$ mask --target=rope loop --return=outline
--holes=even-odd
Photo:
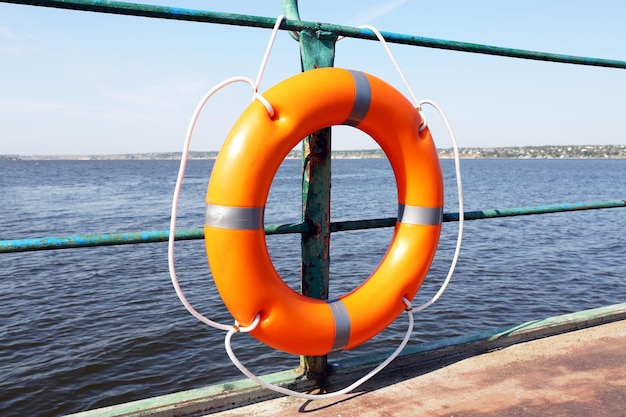
[[[238,321],[235,321],[233,328],[236,332],[241,333],[247,333],[253,331],[257,327],[260,322],[260,313],[258,313],[253,321],[251,325],[247,326],[241,327]]]
[[[369,30],[374,33],[387,53],[395,68],[406,87],[412,99],[415,106],[419,108],[420,107],[420,103],[413,91],[410,85],[403,72],[392,53],[385,39],[381,33],[376,27],[369,25],[361,25],[357,28],[365,29]]]
[[[382,45],[396,70],[408,91],[408,92],[411,97],[416,108],[422,117],[423,122],[419,129],[419,132],[423,131],[427,126],[427,122],[425,116],[422,111],[420,102],[417,98],[413,90],[405,76],[397,61],[393,55],[390,49],[386,40],[380,31],[376,27],[369,25],[361,25],[356,28],[366,29],[372,32],[377,37],[379,41]],[[346,37],[339,37],[338,41],[343,39]]]
[[[285,17],[284,15],[279,15],[276,21],[271,34],[269,42],[262,60],[260,65],[255,84],[255,92],[257,92],[260,85],[263,74],[264,74],[267,63],[272,48],[280,26]]]
[[[251,326],[240,328],[238,324],[232,326],[216,322],[206,317],[196,310],[187,299],[181,287],[176,274],[175,265],[174,247],[176,228],[176,223],[179,198],[185,173],[191,141],[195,126],[202,110],[210,98],[216,93],[228,85],[238,82],[247,83],[253,90],[253,99],[259,100],[266,108],[270,117],[274,117],[274,108],[268,100],[258,93],[259,88],[264,71],[280,25],[285,17],[281,15],[277,18],[262,61],[259,70],[256,81],[252,81],[249,77],[238,76],[229,78],[216,85],[205,94],[198,103],[189,123],[182,151],[180,166],[174,191],[172,206],[168,244],[168,264],[172,284],[179,299],[188,312],[202,322],[212,327],[226,331],[231,331],[235,328],[242,332],[252,331],[258,324],[261,316],[257,317]]]
[[[420,106],[415,109],[418,110],[418,111],[423,121],[422,125],[419,127],[418,131],[421,132],[427,127],[427,119],[426,115],[422,110],[421,104]]]
[[[460,164],[460,158],[457,141],[451,126],[448,121],[443,111],[436,102],[426,99],[420,101],[420,107],[424,105],[429,105],[435,109],[441,118],[445,125],[453,146],[458,199],[459,213],[458,230],[456,246],[452,261],[447,275],[439,290],[431,299],[420,306],[416,307],[414,311],[418,312],[427,308],[436,302],[446,289],[453,275],[459,257],[462,241],[464,226],[464,204]]]
[[[464,223],[464,215],[462,185],[460,166],[460,158],[456,138],[448,121],[442,109],[433,100],[418,100],[391,51],[384,37],[376,27],[369,25],[359,25],[358,28],[370,30],[378,38],[407,89],[414,103],[416,109],[422,118],[423,122],[418,131],[421,132],[427,127],[427,119],[422,106],[426,104],[434,107],[444,122],[453,145],[458,196],[459,206],[459,227],[456,247],[449,271],[439,290],[432,299],[416,308],[414,311],[421,311],[427,308],[438,300],[445,290],[451,279],[459,257],[462,239]],[[339,37],[338,41],[344,39],[344,37]],[[409,307],[411,311],[414,308]]]
[[[253,99],[255,99],[259,101],[263,104],[267,111],[270,118],[274,117],[275,113],[274,109],[270,102],[264,97],[262,95],[255,91],[253,94]]]
[[[407,308],[406,312],[409,320],[409,324],[403,340],[393,353],[384,361],[364,376],[345,388],[335,392],[323,394],[313,394],[303,393],[275,385],[265,381],[254,374],[239,361],[234,352],[231,345],[232,336],[236,333],[234,327],[226,334],[225,341],[225,348],[229,357],[235,366],[247,377],[263,387],[282,394],[309,400],[331,399],[349,393],[373,377],[383,369],[400,354],[408,342],[412,333],[414,326],[414,318],[411,309]],[[402,300],[407,306],[411,306],[410,301],[403,296]],[[256,327],[254,322],[249,328]]]
[[[356,27],[358,28],[370,30],[376,36],[382,45],[396,70],[408,91],[413,101],[414,105],[422,117],[423,123],[419,128],[419,132],[422,132],[427,126],[426,118],[423,112],[422,113],[421,102],[417,98],[415,94],[398,63],[392,53],[388,45],[386,40],[379,30],[375,27],[370,25],[361,25]],[[344,39],[346,37],[340,36],[337,41]]]

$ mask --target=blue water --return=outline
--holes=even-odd
[[[0,255],[0,415],[5,416],[55,416],[242,378],[223,350],[224,333],[206,327],[186,312],[173,292],[168,272],[166,243]],[[417,315],[412,344],[626,301],[626,208],[466,222],[465,240],[454,279],[439,303]],[[178,164],[173,161],[0,161],[0,240],[99,233],[168,230],[172,195]],[[626,160],[466,160],[462,162],[466,211],[626,198]],[[386,160],[333,160],[332,220],[391,217],[396,215],[396,194],[391,170]],[[372,272],[385,253],[392,229],[333,233],[331,241],[331,297],[352,289]],[[222,322],[231,322],[212,284],[202,241],[187,241],[176,243],[178,277],[189,299],[203,314]],[[297,222],[300,217],[300,161],[286,161],[276,176],[266,211],[266,223]],[[204,198],[212,161],[191,161],[183,188],[178,224],[183,229],[203,226]],[[234,346],[241,360],[255,372],[266,373],[297,367],[299,358],[268,349],[247,335],[235,335]],[[288,284],[297,289],[300,269],[298,235],[268,236],[269,251],[277,269]],[[455,246],[457,223],[446,223],[433,267],[414,304],[429,300],[445,276]],[[330,360],[393,349],[402,338],[407,321],[401,318],[387,330],[355,351],[333,355]],[[447,212],[457,212],[452,161],[443,160]]]

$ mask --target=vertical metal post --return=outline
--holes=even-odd
[[[301,293],[307,296],[320,299],[328,299],[329,285],[330,205],[331,159],[331,129],[329,127],[313,133],[303,140],[302,173],[302,206],[303,220],[308,226],[308,232],[302,235],[301,247],[302,256],[301,279]],[[300,31],[299,36],[302,71],[313,70],[324,67],[332,67],[334,63],[336,35],[319,31]],[[323,379],[327,371],[327,356],[314,357],[302,356],[301,365],[309,379]],[[288,19],[299,19],[296,0],[282,0],[283,11]]]

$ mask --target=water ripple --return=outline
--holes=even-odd
[[[0,401],[3,416],[42,416],[59,415],[243,378],[229,361],[223,346],[224,333],[207,328],[185,311],[170,285],[165,244],[153,244],[2,255],[3,283],[0,289]],[[614,209],[468,222],[456,275],[440,302],[416,315],[413,344],[626,301],[626,210]],[[92,233],[167,229],[173,184],[178,167],[175,161],[43,161],[39,165],[26,161],[0,161],[5,180],[0,185],[0,239],[12,239]],[[626,161],[579,161],[463,160],[467,210],[475,210],[622,198],[626,181]],[[393,217],[396,210],[395,181],[386,160],[333,160],[332,220]],[[352,290],[370,275],[386,252],[393,229],[334,233],[331,242],[331,298]],[[226,324],[232,321],[213,284],[201,241],[177,242],[176,266],[187,297],[202,313]],[[267,223],[300,221],[300,161],[286,161],[275,177],[266,212]],[[199,227],[203,222],[204,195],[212,161],[191,161],[181,197],[179,227]],[[296,367],[300,359],[268,348],[247,335],[236,335],[233,342],[238,357],[256,373],[267,373]],[[267,237],[268,248],[277,271],[294,290],[299,290],[300,242],[297,235]],[[446,223],[432,268],[414,302],[415,306],[431,298],[446,275],[456,239],[456,224]],[[402,339],[407,323],[404,315],[373,340],[349,352],[331,355],[330,360],[392,350]],[[446,211],[457,212],[451,161],[442,161],[446,186]]]

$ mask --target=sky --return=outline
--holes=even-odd
[[[0,154],[35,155],[118,154],[144,152],[180,152],[190,118],[200,98],[215,85],[232,76],[256,77],[271,30],[64,10],[0,3]],[[391,49],[418,98],[435,100],[445,112],[461,147],[626,144],[626,118],[624,114],[626,91],[626,70],[532,61],[391,44]],[[388,32],[514,48],[626,61],[626,2],[615,0],[580,1],[570,0],[507,2],[496,0],[380,1],[299,0],[301,19],[352,26],[367,24]],[[250,88],[242,84],[228,87],[215,95],[205,108],[198,123],[191,147],[194,151],[216,151],[251,98]],[[335,66],[365,71],[383,79],[408,94],[380,44],[370,41],[343,38],[337,45]],[[226,0],[156,0],[143,3],[271,17],[281,15],[281,1]],[[300,71],[299,47],[286,31],[279,32],[260,88],[261,92]],[[333,131],[333,149],[371,149],[378,145],[355,128],[340,127]],[[452,145],[435,112],[426,112],[438,148],[448,148]]]

